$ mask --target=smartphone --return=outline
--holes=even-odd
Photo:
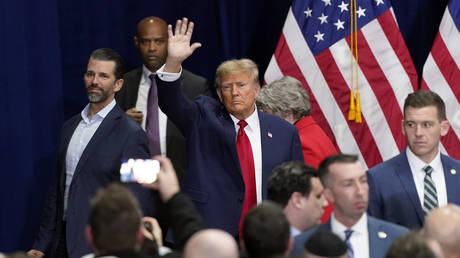
[[[148,159],[128,159],[121,164],[120,173],[120,178],[121,182],[133,182],[150,184],[156,181],[160,168],[160,164],[158,160]]]

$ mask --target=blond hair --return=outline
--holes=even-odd
[[[259,74],[257,65],[251,60],[246,58],[241,59],[234,59],[226,61],[220,64],[217,69],[215,79],[216,88],[220,89],[221,85],[221,80],[223,76],[235,74],[243,72],[247,72],[250,73],[253,80],[256,85],[260,87],[258,74]]]

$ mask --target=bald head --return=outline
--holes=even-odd
[[[144,18],[138,23],[136,32],[138,36],[140,32],[140,31],[145,30],[145,28],[153,25],[161,27],[163,27],[163,29],[167,31],[167,23],[161,18],[153,16],[151,16],[149,17]]]
[[[167,40],[168,42],[167,23],[163,19],[156,17],[147,17],[143,19],[138,23],[137,27],[136,36],[134,37],[134,41],[136,46],[139,50],[142,60],[145,66],[152,72],[156,72],[165,62],[167,54]]]
[[[437,241],[438,241],[441,246],[443,252],[446,257],[460,257],[460,207],[456,205],[452,204],[447,204],[449,205],[436,209],[427,215],[425,222],[424,230],[428,237],[432,238]]]
[[[224,231],[215,229],[208,229],[206,230],[202,230],[196,233],[190,238],[186,244],[184,251],[184,258],[239,258],[238,248],[235,239],[231,235]]]

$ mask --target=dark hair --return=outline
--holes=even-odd
[[[318,175],[321,181],[324,186],[328,185],[327,182],[327,178],[329,174],[329,167],[334,164],[337,163],[354,163],[358,161],[358,155],[338,153],[340,154],[334,154],[324,159],[320,164],[318,168]]]
[[[100,189],[96,195],[91,201],[91,208],[89,218],[89,224],[91,228],[91,232],[93,237],[93,243],[96,248],[101,254],[114,251],[134,249],[138,232],[140,227],[141,219],[141,213],[137,199],[134,196],[126,187],[118,183],[113,183],[104,189]]]
[[[298,192],[308,197],[311,191],[311,178],[316,176],[316,171],[313,167],[307,166],[304,162],[294,161],[285,162],[274,168],[268,180],[267,187],[267,199],[275,202],[285,207],[287,204],[291,196],[294,192]]]
[[[281,207],[277,204],[269,201],[264,201],[263,203],[255,207],[246,214],[243,224],[243,237],[246,250],[251,258],[263,258],[274,257],[282,255],[287,251],[290,237],[290,226]]]
[[[417,108],[421,108],[430,106],[434,106],[437,108],[438,118],[440,122],[446,120],[446,113],[445,104],[441,97],[433,91],[423,90],[418,90],[410,94],[409,93],[405,100],[404,107],[404,117],[407,107]]]
[[[326,257],[338,257],[344,255],[347,251],[347,247],[344,241],[336,235],[330,231],[326,230],[318,230],[312,234],[310,238],[305,242],[304,246],[304,250],[314,255]]]
[[[95,50],[91,53],[90,58],[93,59],[104,61],[111,61],[115,62],[115,66],[114,73],[116,79],[122,79],[125,72],[125,63],[123,58],[117,52],[112,49],[108,48],[101,48]]]
[[[430,248],[427,244],[427,240],[416,231],[410,231],[400,236],[396,239],[394,241],[391,245],[387,251],[385,258],[404,258],[408,257],[415,258],[436,258],[435,254]]]

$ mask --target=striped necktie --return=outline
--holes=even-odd
[[[345,242],[347,246],[348,252],[348,257],[350,258],[354,258],[354,253],[350,240],[350,238],[353,232],[353,230],[348,229],[346,230],[345,231]]]
[[[423,208],[422,206],[425,215],[426,215],[432,210],[437,207],[438,207],[438,201],[436,187],[434,182],[431,176],[432,171],[433,173],[433,169],[429,164],[422,169],[425,171],[424,184],[424,195]]]

